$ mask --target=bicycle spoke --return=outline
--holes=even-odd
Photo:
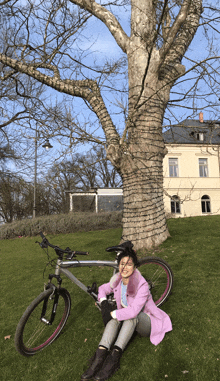
[[[36,340],[39,339],[39,338],[45,329],[45,324],[44,326],[42,322],[41,323],[38,330],[36,327],[36,331],[33,334],[28,340],[27,343],[23,343],[26,345],[24,346],[30,347],[32,348],[35,344]]]
[[[162,304],[167,298],[171,290],[172,286],[172,272],[168,265],[164,261],[159,258],[153,257],[149,257],[144,259],[140,260],[140,266],[139,268],[142,274],[148,282],[153,299],[158,306]]]
[[[67,290],[63,289],[60,289],[59,300],[54,320],[52,324],[46,324],[50,321],[54,303],[54,299],[47,299],[53,291],[49,289],[40,294],[27,309],[21,319],[17,328],[15,338],[16,349],[22,354],[26,356],[29,356],[34,354],[41,350],[53,342],[59,334],[66,322],[69,315],[71,304],[70,296]],[[41,320],[43,306],[45,300],[47,301],[45,315],[44,317],[45,321]]]

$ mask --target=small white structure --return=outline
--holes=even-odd
[[[123,209],[123,192],[122,188],[94,188],[87,192],[73,192],[69,191],[70,203],[70,211],[94,211],[97,213],[101,211],[119,211]]]

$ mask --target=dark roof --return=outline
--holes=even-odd
[[[172,126],[163,133],[165,143],[189,144],[220,144],[220,121],[207,121],[201,122],[198,120],[189,120],[187,119],[175,125]]]

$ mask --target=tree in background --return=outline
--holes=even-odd
[[[103,147],[94,147],[90,151],[85,154],[78,153],[74,154],[71,160],[63,162],[54,167],[52,174],[53,178],[62,178],[65,185],[65,190],[79,190],[86,191],[92,188],[112,187],[115,188],[122,186],[121,178],[115,169],[111,164],[106,158],[106,153]]]
[[[87,191],[92,188],[113,187],[117,188],[121,186],[121,179],[116,170],[106,158],[105,150],[101,147],[94,147],[91,151],[85,154],[75,154],[71,161],[64,161],[54,166],[50,169],[46,179],[46,184],[44,184],[45,189],[50,186],[50,199],[51,209],[56,211],[56,213],[64,213],[69,211],[69,197],[67,197],[67,191]]]
[[[218,20],[219,5],[216,1],[209,7],[204,7],[205,12],[202,20],[203,5],[206,1],[198,0],[133,0],[129,1],[117,0],[102,5],[102,1],[98,3],[93,0],[77,0],[33,1],[29,0],[25,4],[10,0],[4,7],[6,16],[14,23],[14,34],[9,46],[13,51],[13,58],[4,51],[0,54],[0,61],[3,65],[1,77],[3,81],[20,73],[24,74],[58,92],[66,95],[65,102],[69,104],[77,99],[82,99],[92,113],[91,122],[76,123],[71,110],[65,122],[69,130],[70,148],[78,141],[82,143],[88,141],[99,143],[105,146],[108,158],[122,178],[124,202],[123,223],[123,240],[133,240],[136,248],[151,247],[164,241],[169,235],[166,223],[163,201],[163,159],[166,152],[162,134],[162,125],[165,111],[169,102],[180,101],[182,94],[173,94],[170,100],[171,89],[178,82],[184,82],[183,76],[187,73],[182,62],[201,22],[207,27],[216,28],[215,24]],[[94,17],[107,27],[113,37],[116,48],[121,50],[121,57],[115,60],[94,57],[90,54],[87,28]],[[206,73],[211,72],[211,88],[217,91],[216,82],[218,72],[213,64],[216,54],[214,45],[211,45],[205,61],[187,60],[196,74],[194,84],[188,92],[195,93],[198,87],[198,78],[204,78]],[[129,35],[120,22],[122,6],[130,19]],[[112,107],[113,103],[123,111],[124,123],[115,117],[115,112]],[[90,47],[93,43],[91,32],[89,36]],[[189,93],[184,93],[183,100],[188,97]],[[213,51],[212,61],[207,61]],[[54,124],[60,118],[58,114]]]
[[[25,218],[32,218],[33,212],[33,185],[22,178],[13,173],[6,173],[0,172],[0,215],[2,220],[7,223],[11,223],[15,220],[21,220]],[[65,200],[60,200],[54,190],[53,186],[45,181],[39,181],[37,185],[36,200],[36,212],[37,216],[41,216],[61,213],[67,211],[65,208]]]
[[[30,216],[31,205],[33,205],[33,198],[30,197],[31,193],[31,189],[30,184],[28,184],[21,178],[16,177],[14,174],[5,173],[0,171],[0,215],[3,221],[9,223],[15,220],[19,220],[26,217],[26,218]]]
[[[112,166],[106,159],[104,149],[95,147],[91,152],[84,155],[80,154],[76,155],[74,163],[72,161],[68,162],[62,162],[49,169],[47,174],[39,180],[36,185],[36,215],[39,216],[56,214],[69,212],[69,199],[67,191],[86,191],[94,187],[119,187],[121,183],[120,178],[115,170]],[[31,218],[33,211],[33,199],[34,193],[33,188],[33,184],[14,173],[2,170],[0,173],[0,215],[4,222],[10,223],[15,220],[19,220],[25,218]]]

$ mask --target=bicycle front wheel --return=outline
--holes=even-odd
[[[53,322],[51,322],[52,311],[54,310],[54,301],[55,295],[52,288],[43,291],[30,305],[26,310],[21,318],[16,330],[15,337],[15,345],[18,352],[25,356],[31,356],[42,350],[53,342],[57,338],[67,321],[70,312],[71,304],[71,300],[69,292],[65,289],[61,288],[59,291],[59,297],[55,316]]]
[[[165,261],[160,258],[156,257],[147,257],[139,260],[139,269],[143,277],[147,280],[153,299],[155,303],[158,307],[162,305],[167,299],[171,292],[173,284],[173,274],[171,269],[169,265]]]

